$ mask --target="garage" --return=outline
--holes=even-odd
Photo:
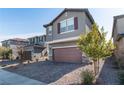
[[[53,60],[57,62],[81,62],[82,60],[82,54],[80,50],[76,47],[71,48],[73,47],[69,48],[61,48],[53,49]]]

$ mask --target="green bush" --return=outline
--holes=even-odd
[[[82,83],[86,85],[90,85],[94,83],[93,82],[95,78],[95,77],[92,71],[86,70],[87,71],[83,71],[81,74],[82,79]]]
[[[124,70],[120,70],[118,74],[118,77],[120,81],[120,84],[124,84]]]
[[[0,58],[3,59],[11,59],[12,57],[12,50],[9,48],[4,47],[0,47]]]

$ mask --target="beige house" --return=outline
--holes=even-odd
[[[19,57],[19,56],[18,52],[20,47],[23,47],[29,44],[29,41],[25,39],[18,38],[15,38],[11,39],[5,40],[1,42],[3,47],[6,47],[12,49],[12,55],[13,59],[18,59]]]
[[[124,15],[118,15],[120,16],[115,16],[114,19],[113,26],[113,30],[112,35],[114,44],[116,47],[115,52],[116,58],[124,58]]]

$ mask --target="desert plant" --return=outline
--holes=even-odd
[[[118,73],[118,77],[120,81],[120,84],[124,84],[124,70],[120,70]]]
[[[89,85],[93,84],[94,78],[95,80],[95,77],[92,71],[88,70],[86,70],[81,73],[82,83],[85,85]]]

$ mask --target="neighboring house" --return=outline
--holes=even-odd
[[[36,36],[28,38],[30,46],[31,45],[43,45],[43,47],[46,41],[46,35],[42,35],[40,36]]]
[[[47,43],[48,57],[49,60],[53,60],[59,62],[83,62],[83,58],[85,57],[77,47],[77,40],[78,40],[80,35],[83,34],[88,33],[91,29],[91,27],[94,22],[94,20],[88,10],[89,9],[74,9],[72,8],[68,9],[66,8],[54,19],[49,23],[44,25],[44,26],[46,29],[46,39]]]
[[[113,26],[113,30],[112,34],[113,40],[114,45],[116,46],[115,53],[116,58],[124,58],[124,15],[118,15],[120,16],[116,16],[114,17]]]
[[[46,45],[46,35],[42,35],[40,36],[36,36],[28,38],[29,42],[29,45],[28,45],[23,48],[25,50],[23,50],[25,55],[25,59],[28,59],[32,60],[41,59],[45,54],[42,52],[45,51]]]
[[[42,55],[43,49],[44,51],[45,47],[38,45],[30,45],[26,46],[22,49],[24,49],[23,52],[24,50],[25,60],[31,60],[35,61],[37,59],[42,59],[44,55]]]
[[[13,59],[17,59],[18,56],[19,58],[18,50],[19,52],[18,48],[23,47],[29,44],[28,40],[19,38],[13,38],[15,39],[11,39],[5,40],[1,42],[3,47],[6,47],[12,49],[12,53]]]

